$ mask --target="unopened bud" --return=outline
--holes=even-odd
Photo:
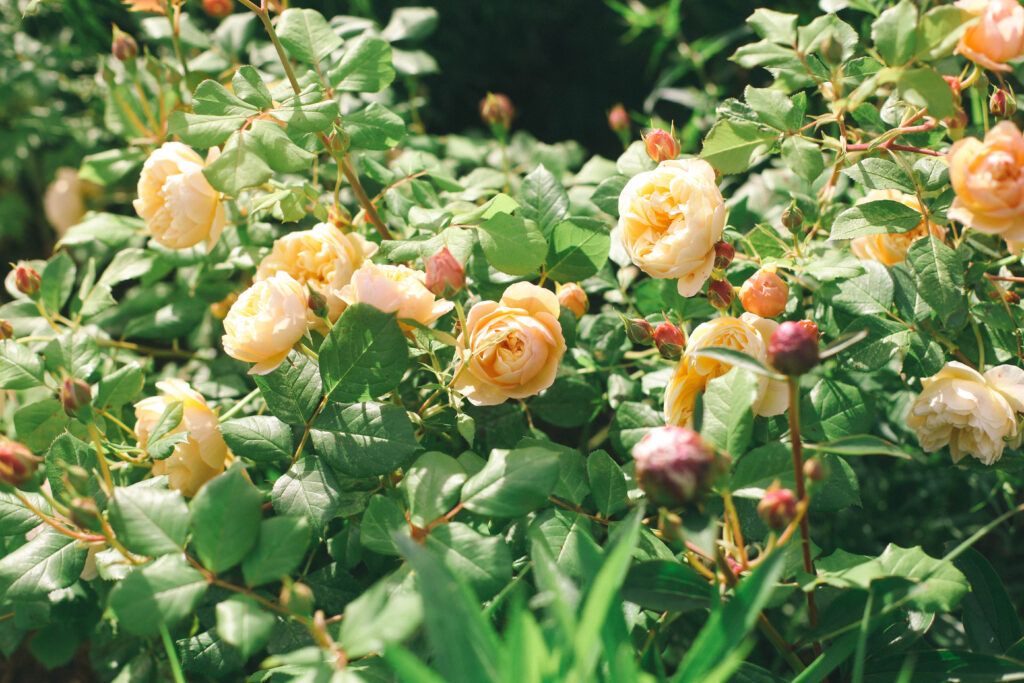
[[[713,279],[709,281],[707,298],[710,305],[719,310],[724,310],[730,307],[734,298],[733,287],[729,281],[725,279]]]
[[[557,297],[560,305],[568,309],[573,312],[577,319],[581,318],[589,309],[589,300],[585,291],[576,283],[559,284],[556,289]]]
[[[120,61],[124,62],[135,58],[138,54],[138,45],[133,37],[114,25],[113,28],[113,38],[111,47],[111,51],[114,57]]]
[[[996,118],[1001,119],[1010,118],[1016,113],[1017,107],[1014,97],[1004,89],[998,88],[992,95],[989,101],[989,110],[991,115]]]
[[[92,399],[92,392],[90,386],[82,380],[75,378],[67,378],[61,383],[60,398],[64,412],[70,417],[82,416],[87,418]]]
[[[77,526],[83,529],[90,530],[100,530],[102,526],[100,520],[100,513],[94,501],[90,498],[80,497],[76,497],[69,503],[69,515],[72,522]]]
[[[29,481],[38,468],[41,459],[37,457],[25,446],[16,442],[9,441],[0,443],[0,482],[15,487],[20,487]]]
[[[662,129],[650,129],[643,137],[644,142],[647,153],[655,162],[660,163],[667,160],[675,159],[679,153],[679,146],[672,134]]]
[[[214,303],[210,305],[210,310],[212,315],[219,320],[222,320],[226,317],[232,306],[237,300],[239,296],[237,292],[232,292],[222,300]]]
[[[1019,304],[1022,298],[1016,292],[1008,290],[1004,292],[1003,297],[1006,302],[1012,304]]]
[[[820,52],[825,62],[833,65],[837,65],[841,62],[843,55],[843,47],[833,32],[820,44]]]
[[[818,327],[815,323],[808,319],[804,319],[796,322],[796,324],[802,327],[814,340],[816,344],[820,338],[820,332]]]
[[[660,324],[655,329],[653,335],[654,342],[661,356],[666,359],[671,360],[676,360],[681,357],[683,349],[685,345],[685,338],[680,330],[676,326],[667,321]]]
[[[788,299],[789,291],[788,286],[785,282],[777,273],[774,265],[768,265],[763,267],[744,282],[740,289],[739,297],[745,310],[761,317],[770,318],[775,317],[784,312]]]
[[[328,306],[325,297],[316,289],[311,285],[307,283],[307,288],[308,292],[307,303],[308,308],[319,318],[326,318],[328,314]]]
[[[781,373],[792,376],[802,375],[814,367],[819,362],[819,352],[817,339],[806,327],[792,321],[786,321],[779,325],[770,338],[768,348],[768,359],[770,364]]]
[[[653,329],[649,322],[642,318],[631,319],[621,315],[626,331],[627,337],[634,343],[648,345],[652,343],[653,339]]]
[[[795,201],[791,201],[787,207],[783,212],[781,219],[783,226],[793,234],[799,234],[803,223],[804,217],[802,212]]]
[[[677,507],[698,501],[708,492],[715,478],[723,468],[723,463],[697,433],[690,429],[676,426],[665,426],[652,429],[635,445],[632,452],[635,462],[635,475],[637,483],[651,501],[660,506]]]
[[[615,132],[619,132],[629,130],[631,123],[630,118],[626,110],[620,102],[614,106],[608,113],[608,124],[610,129]]]
[[[803,469],[805,477],[810,481],[816,483],[821,481],[824,476],[824,467],[820,458],[815,457],[808,460],[804,463]]]
[[[958,107],[953,115],[942,120],[951,139],[955,141],[962,138],[968,122],[967,112],[962,107]]]
[[[13,326],[8,320],[4,319],[0,319],[0,341],[11,339],[13,338],[14,334]]]
[[[491,126],[498,126],[506,130],[510,127],[511,121],[514,116],[515,111],[511,101],[506,95],[499,93],[489,93],[480,101],[479,108],[480,116],[485,123]]]
[[[40,275],[30,266],[24,262],[20,262],[15,268],[15,283],[18,290],[31,298],[35,298],[39,291],[41,283]]]
[[[766,492],[758,504],[757,509],[758,515],[769,528],[776,530],[782,529],[789,525],[796,517],[797,509],[797,499],[791,490],[781,488],[777,480]]]
[[[202,5],[205,12],[211,17],[217,19],[221,19],[231,14],[234,9],[234,0],[202,0]]]
[[[279,598],[280,605],[292,613],[307,616],[313,613],[314,602],[314,596],[312,591],[307,584],[296,582],[295,583],[285,584],[282,588]]]
[[[714,246],[715,252],[714,269],[721,270],[725,270],[732,262],[735,256],[735,250],[732,244],[724,241],[719,241]]]
[[[465,281],[464,268],[446,247],[426,260],[426,268],[425,285],[436,297],[451,298],[464,287]]]

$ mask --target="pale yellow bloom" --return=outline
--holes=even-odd
[[[58,170],[55,178],[46,189],[43,199],[43,208],[47,219],[54,228],[59,236],[63,236],[69,228],[79,223],[86,212],[84,197],[84,183],[79,177],[76,169],[64,167]]]
[[[998,235],[1009,241],[1024,241],[1024,143],[1024,138],[1014,124],[1003,120],[988,131],[983,142],[970,136],[954,143],[947,156],[950,172],[950,180],[956,195],[947,216],[981,232]]]
[[[221,339],[226,353],[232,357],[245,362],[255,363],[248,374],[267,374],[279,365],[305,333],[307,325],[308,293],[296,280],[286,273],[281,272],[255,283],[241,294],[232,306],[224,320],[225,333]]]
[[[863,236],[853,239],[850,243],[850,248],[856,256],[863,259],[877,261],[888,266],[904,261],[912,243],[930,233],[940,240],[945,238],[946,230],[923,217],[915,228],[906,233],[876,234]],[[857,203],[885,200],[897,201],[908,207],[920,212],[922,207],[916,196],[902,193],[894,189],[876,189],[871,191]]]
[[[399,319],[412,319],[426,327],[454,308],[453,302],[437,298],[425,285],[425,273],[402,265],[381,265],[365,262],[352,276],[349,284],[342,288],[339,296],[346,304],[363,303],[371,305],[384,312],[396,312]],[[403,328],[408,331],[409,327],[400,322]]]
[[[958,43],[955,52],[985,68],[998,71],[1010,71],[1011,69],[1005,62],[1012,61],[1024,55],[1024,9],[1017,0],[960,0],[954,5],[976,16],[980,16],[980,21],[973,26],[967,28]]]

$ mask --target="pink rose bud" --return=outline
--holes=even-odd
[[[449,298],[453,296],[463,288],[465,283],[464,269],[446,247],[427,260],[426,267],[425,286],[437,297]]]
[[[10,339],[12,339],[14,335],[13,325],[6,319],[0,319],[0,341]]]
[[[60,398],[64,412],[70,417],[74,417],[81,414],[82,409],[87,409],[91,406],[92,394],[90,386],[83,381],[76,378],[67,378],[62,382],[60,393]]]
[[[803,223],[804,217],[802,212],[795,202],[791,202],[784,211],[781,218],[782,225],[793,234],[799,234],[801,227]]]
[[[202,5],[205,12],[211,17],[217,19],[221,19],[231,14],[234,9],[234,0],[203,0]]]
[[[120,61],[124,62],[135,58],[139,54],[138,45],[134,38],[115,25],[113,28],[113,37],[111,51],[114,57]]]
[[[499,93],[489,93],[480,101],[479,108],[480,116],[485,123],[491,126],[499,126],[507,130],[510,126],[512,118],[514,117],[515,111],[511,101],[506,95]]]
[[[15,269],[15,283],[18,290],[31,298],[35,298],[39,291],[41,280],[39,274],[30,266],[24,262],[20,262]]]
[[[788,298],[789,291],[788,286],[782,278],[778,276],[773,265],[763,267],[744,282],[740,289],[739,296],[745,310],[761,317],[771,318],[779,315],[784,312]]]
[[[989,110],[992,116],[999,119],[1010,118],[1016,113],[1017,107],[1015,100],[1006,90],[999,88],[992,95],[989,102]]]
[[[805,461],[803,468],[805,477],[812,482],[820,482],[824,476],[824,467],[820,458],[815,457]]]
[[[818,343],[813,332],[799,323],[791,321],[786,321],[779,325],[771,336],[768,347],[768,359],[770,364],[781,373],[792,376],[804,374],[815,366],[819,360],[819,354]]]
[[[311,285],[307,283],[308,298],[307,299],[307,306],[317,317],[326,318],[328,314],[328,306],[325,297]]]
[[[631,123],[630,118],[624,106],[620,103],[615,105],[608,113],[608,123],[609,127],[612,131],[619,132],[629,130]]]
[[[721,270],[725,270],[732,262],[735,256],[735,250],[732,244],[724,241],[719,241],[714,245],[715,253],[714,269]]]
[[[676,507],[699,501],[710,488],[719,467],[714,451],[693,430],[676,426],[667,426],[652,429],[634,447],[632,452],[635,462],[635,474],[638,485],[653,503],[666,507]]]
[[[685,345],[685,338],[682,332],[676,326],[667,321],[662,323],[654,330],[653,337],[656,347],[663,358],[670,360],[676,360],[681,357],[683,349]]]
[[[675,159],[679,153],[679,146],[672,134],[662,129],[651,129],[643,137],[647,153],[655,162],[660,163],[667,160]]]
[[[796,323],[806,330],[813,338],[816,343],[820,340],[820,334],[818,326],[815,323],[808,319],[804,319],[796,322]]]
[[[22,444],[11,441],[0,442],[0,482],[15,487],[22,486],[29,481],[37,469],[41,460]]]
[[[797,508],[797,500],[792,490],[780,488],[777,480],[766,492],[758,504],[757,509],[758,514],[764,523],[771,529],[778,530],[785,528],[796,518]]]
[[[584,290],[576,283],[559,284],[555,291],[560,305],[568,309],[573,312],[577,319],[581,318],[589,308],[589,300]]]
[[[621,316],[625,326],[627,337],[634,343],[648,345],[652,343],[654,331],[652,327],[648,321],[642,318],[631,319]]]
[[[729,281],[725,279],[714,279],[709,281],[708,290],[708,302],[715,308],[719,310],[724,310],[730,307],[734,298],[733,287]]]

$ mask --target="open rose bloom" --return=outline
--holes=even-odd
[[[437,298],[425,285],[426,273],[401,265],[380,265],[367,262],[353,274],[350,283],[341,290],[339,296],[346,304],[363,303],[371,305],[384,312],[395,312],[399,319],[411,319],[427,327],[455,307],[453,302]],[[409,331],[410,327],[400,322],[404,330]]]
[[[1024,9],[1017,0],[959,0],[955,6],[980,18],[977,24],[967,28],[957,45],[955,52],[985,68],[997,71],[1008,71],[1012,69],[1006,63],[1024,55]]]
[[[705,390],[708,382],[727,373],[733,366],[718,360],[692,354],[696,350],[706,348],[727,348],[742,352],[762,362],[767,362],[767,343],[779,323],[745,312],[740,318],[725,316],[713,319],[698,326],[689,336],[684,353],[670,381],[665,395],[664,410],[667,424],[686,427],[692,424],[697,395]],[[788,407],[788,390],[785,382],[760,377],[757,397],[752,407],[754,414],[764,416],[781,415]]]
[[[923,217],[916,227],[906,233],[885,233],[861,236],[851,240],[850,247],[854,254],[862,259],[877,261],[888,266],[904,261],[912,243],[930,234],[941,240],[945,238],[946,230]],[[911,195],[892,189],[874,189],[856,203],[886,200],[896,201],[919,212],[922,208],[916,196]]]
[[[255,283],[241,294],[232,306],[224,320],[224,333],[222,341],[225,351],[229,356],[245,362],[255,363],[248,374],[267,374],[277,367],[306,332],[307,326],[308,294],[304,287],[287,273],[279,272],[272,276]]]
[[[619,217],[618,230],[625,250],[634,264],[653,277],[678,280],[677,288],[680,295],[690,297],[699,292],[713,270],[715,258],[715,245],[720,239],[725,226],[726,210],[723,197],[715,181],[715,171],[707,162],[699,159],[664,160],[656,169],[636,175],[626,184],[619,197]]]
[[[473,306],[468,315],[465,329],[458,339],[462,361],[456,371],[453,387],[475,405],[497,405],[509,399],[521,399],[536,394],[552,385],[566,346],[558,318],[560,307],[556,294],[531,283],[516,283],[507,288],[500,301],[483,301]]]
[[[1005,120],[991,128],[983,141],[970,137],[961,139],[954,144],[947,155],[950,171],[950,180],[956,195],[947,216],[981,232],[998,235],[1010,242],[1024,241],[1024,138],[1014,124]]]

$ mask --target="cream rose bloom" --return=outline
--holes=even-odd
[[[63,236],[69,228],[79,223],[86,212],[84,197],[85,184],[79,177],[77,170],[73,168],[64,167],[58,169],[55,178],[46,188],[43,199],[43,208],[47,219],[54,228],[59,236]]]
[[[1019,444],[1020,438],[1017,423],[1017,414],[1024,411],[1024,370],[1010,365],[995,366],[982,374],[958,361],[948,362],[936,375],[922,380],[923,390],[913,403],[907,419],[908,426],[916,431],[921,447],[927,452],[935,452],[948,444],[954,462],[958,462],[966,455],[970,455],[989,465],[999,460],[1008,440]]]
[[[619,198],[619,217],[618,229],[625,250],[634,264],[653,277],[665,279],[678,279],[677,289],[680,295],[688,297],[696,294],[711,274],[715,258],[714,244],[719,241],[724,230],[726,213],[724,199],[715,181],[715,171],[707,162],[699,159],[664,160],[656,169],[636,175],[624,187]]]
[[[683,354],[667,388],[664,404],[666,423],[670,425],[691,426],[697,394],[705,390],[709,381],[727,373],[734,366],[711,358],[694,355],[694,351],[705,348],[727,348],[742,352],[766,364],[768,341],[779,324],[772,320],[759,317],[751,313],[745,313],[739,318],[725,316],[713,319],[698,326],[690,335]],[[757,397],[752,408],[755,415],[770,416],[783,413],[788,407],[788,391],[786,382],[760,377]]]
[[[402,265],[380,265],[368,262],[354,272],[349,284],[342,288],[339,296],[346,304],[363,303],[371,305],[384,312],[396,312],[398,318],[413,319],[426,327],[454,308],[454,302],[438,299],[425,285],[425,273]],[[403,329],[409,331],[410,327],[399,322]]]
[[[1003,120],[988,131],[983,142],[970,136],[954,143],[947,155],[950,172],[950,180],[956,195],[947,216],[981,232],[999,235],[1009,241],[1024,241],[1024,138],[1014,124]]]
[[[167,459],[155,461],[152,470],[154,475],[168,475],[169,488],[179,490],[186,496],[194,496],[205,483],[222,472],[230,453],[221,433],[217,414],[210,409],[202,395],[197,392],[187,383],[178,379],[167,379],[157,383],[158,396],[147,398],[135,404],[136,425],[135,430],[140,448],[146,449],[150,434],[169,403],[180,401],[183,409],[182,420],[170,433],[186,432],[188,436],[186,441],[176,444],[172,453]]]
[[[1007,71],[1012,69],[1004,63],[1024,56],[1024,9],[1017,0],[960,0],[954,5],[976,16],[980,16],[980,20],[977,24],[966,29],[955,50],[955,54],[960,54],[979,65],[990,70]]]
[[[888,266],[904,261],[912,243],[930,233],[939,239],[944,239],[947,230],[922,217],[917,226],[906,233],[879,234],[867,235],[853,239],[850,243],[850,247],[854,254],[862,259],[877,261]],[[857,203],[861,203],[884,200],[896,201],[921,213],[921,206],[916,196],[899,192],[893,189],[877,189],[871,191]]]
[[[148,231],[158,243],[168,248],[182,249],[191,247],[206,239],[208,252],[215,245],[225,224],[225,213],[220,194],[212,188],[203,174],[204,161],[194,150],[180,142],[167,142],[152,154],[144,164],[137,187],[138,197],[132,204],[139,216],[145,220]]]
[[[264,280],[279,272],[286,272],[301,284],[311,286],[324,297],[328,308],[328,319],[335,322],[347,305],[341,298],[341,289],[347,285],[356,269],[378,249],[377,245],[354,233],[343,233],[331,224],[321,223],[309,230],[290,233],[275,241],[272,250],[260,263],[255,277],[256,281]]]
[[[552,385],[566,346],[558,318],[560,309],[555,293],[533,284],[523,282],[511,285],[505,291],[500,301],[485,301],[475,304],[469,312],[465,328],[458,338],[461,361],[456,371],[453,387],[475,405],[498,405],[509,399],[521,399],[536,394]]]
[[[222,338],[224,349],[229,356],[245,362],[255,363],[248,374],[268,374],[280,364],[303,335],[307,327],[308,293],[295,279],[285,272],[280,272],[254,284],[242,293],[232,306],[224,320],[225,333]]]

